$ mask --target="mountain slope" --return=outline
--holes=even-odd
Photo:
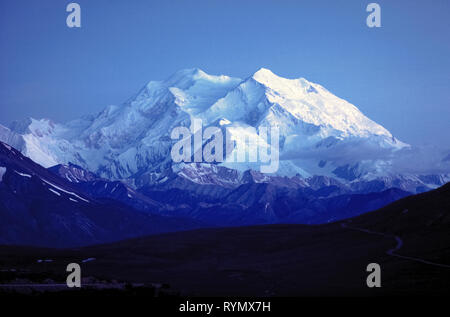
[[[0,142],[0,216],[2,220],[0,224],[0,244],[9,244],[36,245],[58,247],[77,246],[119,240],[126,238],[163,232],[181,230],[198,227],[197,223],[187,219],[183,219],[162,217],[152,213],[138,211],[116,200],[96,198],[76,185],[58,176],[35,163],[7,144]]]
[[[419,255],[429,260],[439,262],[450,263],[450,249],[448,244],[450,240],[450,233],[448,229],[450,226],[450,182],[435,190],[399,200],[380,209],[355,218],[347,223],[351,226],[361,228],[383,233],[400,236],[405,242],[401,253],[405,255],[414,256]],[[445,252],[441,252],[444,246]]]
[[[66,165],[59,164],[48,168],[48,170],[72,183],[77,188],[85,192],[88,192],[92,197],[99,198],[113,199],[141,211],[156,213],[163,208],[168,208],[168,206],[163,205],[136,191],[128,185],[120,181],[112,181],[98,177],[97,175],[82,168],[74,164],[70,163]]]
[[[287,179],[276,179],[272,182],[262,182],[248,181],[234,188],[226,188],[216,185],[200,185],[187,181],[181,177],[177,177],[165,183],[167,186],[144,186],[139,191],[146,196],[163,204],[171,204],[173,208],[161,209],[162,215],[182,215],[214,226],[235,226],[278,223],[291,223],[314,224],[326,223],[355,216],[382,207],[411,193],[395,188],[369,193],[356,192],[338,183],[325,185],[316,179],[311,179],[309,183],[297,183],[293,180]]]

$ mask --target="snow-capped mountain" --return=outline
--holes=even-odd
[[[246,79],[210,75],[198,69],[188,69],[177,72],[166,80],[149,82],[132,98],[120,106],[108,106],[97,115],[84,117],[64,124],[54,123],[47,119],[28,119],[22,122],[13,124],[8,128],[0,126],[0,140],[19,148],[22,153],[45,167],[61,164],[74,163],[107,179],[127,179],[136,186],[164,182],[173,171],[196,182],[215,177],[202,177],[205,170],[217,170],[217,166],[210,169],[211,164],[174,164],[170,152],[175,141],[170,138],[173,128],[181,126],[189,127],[194,119],[201,119],[205,127],[216,126],[222,130],[227,129],[235,143],[245,142],[245,137],[249,136],[246,128],[253,127],[256,134],[263,127],[277,127],[280,133],[279,146],[280,164],[275,176],[299,176],[305,178],[320,175],[337,178],[344,182],[359,180],[371,181],[380,177],[397,178],[396,157],[409,150],[410,146],[396,139],[388,130],[366,117],[357,107],[334,95],[319,84],[312,83],[304,79],[284,79],[265,69],[261,69]],[[226,179],[225,182],[239,182],[245,170],[257,168],[254,163],[231,163],[227,159],[219,165],[231,170],[227,177],[236,174],[234,179]]]

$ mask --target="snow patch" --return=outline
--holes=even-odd
[[[32,176],[28,174],[23,173],[16,171],[14,172],[16,173],[23,177],[31,178]]]
[[[6,170],[6,167],[1,167],[0,165],[0,183],[2,180],[3,176],[6,172],[7,168]]]
[[[44,179],[42,179],[44,182],[53,187],[65,193],[73,196],[88,203],[89,203],[89,201],[72,192],[65,190],[60,187],[49,182]]]
[[[97,259],[93,257],[92,257],[82,260],[82,263],[86,263],[89,262],[94,261]]]
[[[62,196],[61,195],[60,193],[56,191],[51,188],[49,188],[47,189],[58,196]]]
[[[112,189],[111,193],[113,193],[117,188],[119,184],[116,184],[114,188]]]

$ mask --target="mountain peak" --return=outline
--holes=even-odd
[[[270,70],[266,68],[261,68],[255,72],[252,77],[255,80],[262,83],[269,81],[267,80],[273,80],[273,79],[277,80],[282,78],[280,77],[275,74]]]
[[[265,86],[276,90],[285,91],[288,86],[288,90],[294,91],[300,89],[306,89],[311,87],[311,83],[304,78],[290,79],[279,76],[270,70],[266,68],[261,68],[253,74],[251,78],[257,82]]]
[[[214,83],[224,83],[237,80],[237,78],[233,78],[225,75],[211,75],[207,73],[199,68],[189,68],[187,69],[183,69],[178,71],[166,80],[166,83],[170,86],[180,87],[181,88],[186,85],[189,86],[193,84],[193,82],[200,81],[204,81]]]

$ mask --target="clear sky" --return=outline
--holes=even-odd
[[[414,144],[433,144],[450,147],[450,0],[377,0],[381,7],[382,27],[369,29],[365,22],[368,14],[365,9],[370,0],[271,0],[78,0],[82,11],[82,28],[70,30],[66,25],[66,5],[72,1],[56,0],[0,0],[0,123],[5,124],[29,116],[64,121],[98,111],[110,104],[120,104],[132,96],[148,81],[163,79],[182,68],[199,67],[208,73],[247,77],[262,66],[281,76],[291,78],[302,77],[321,84],[335,94],[353,103],[369,117],[383,125],[401,140]]]

